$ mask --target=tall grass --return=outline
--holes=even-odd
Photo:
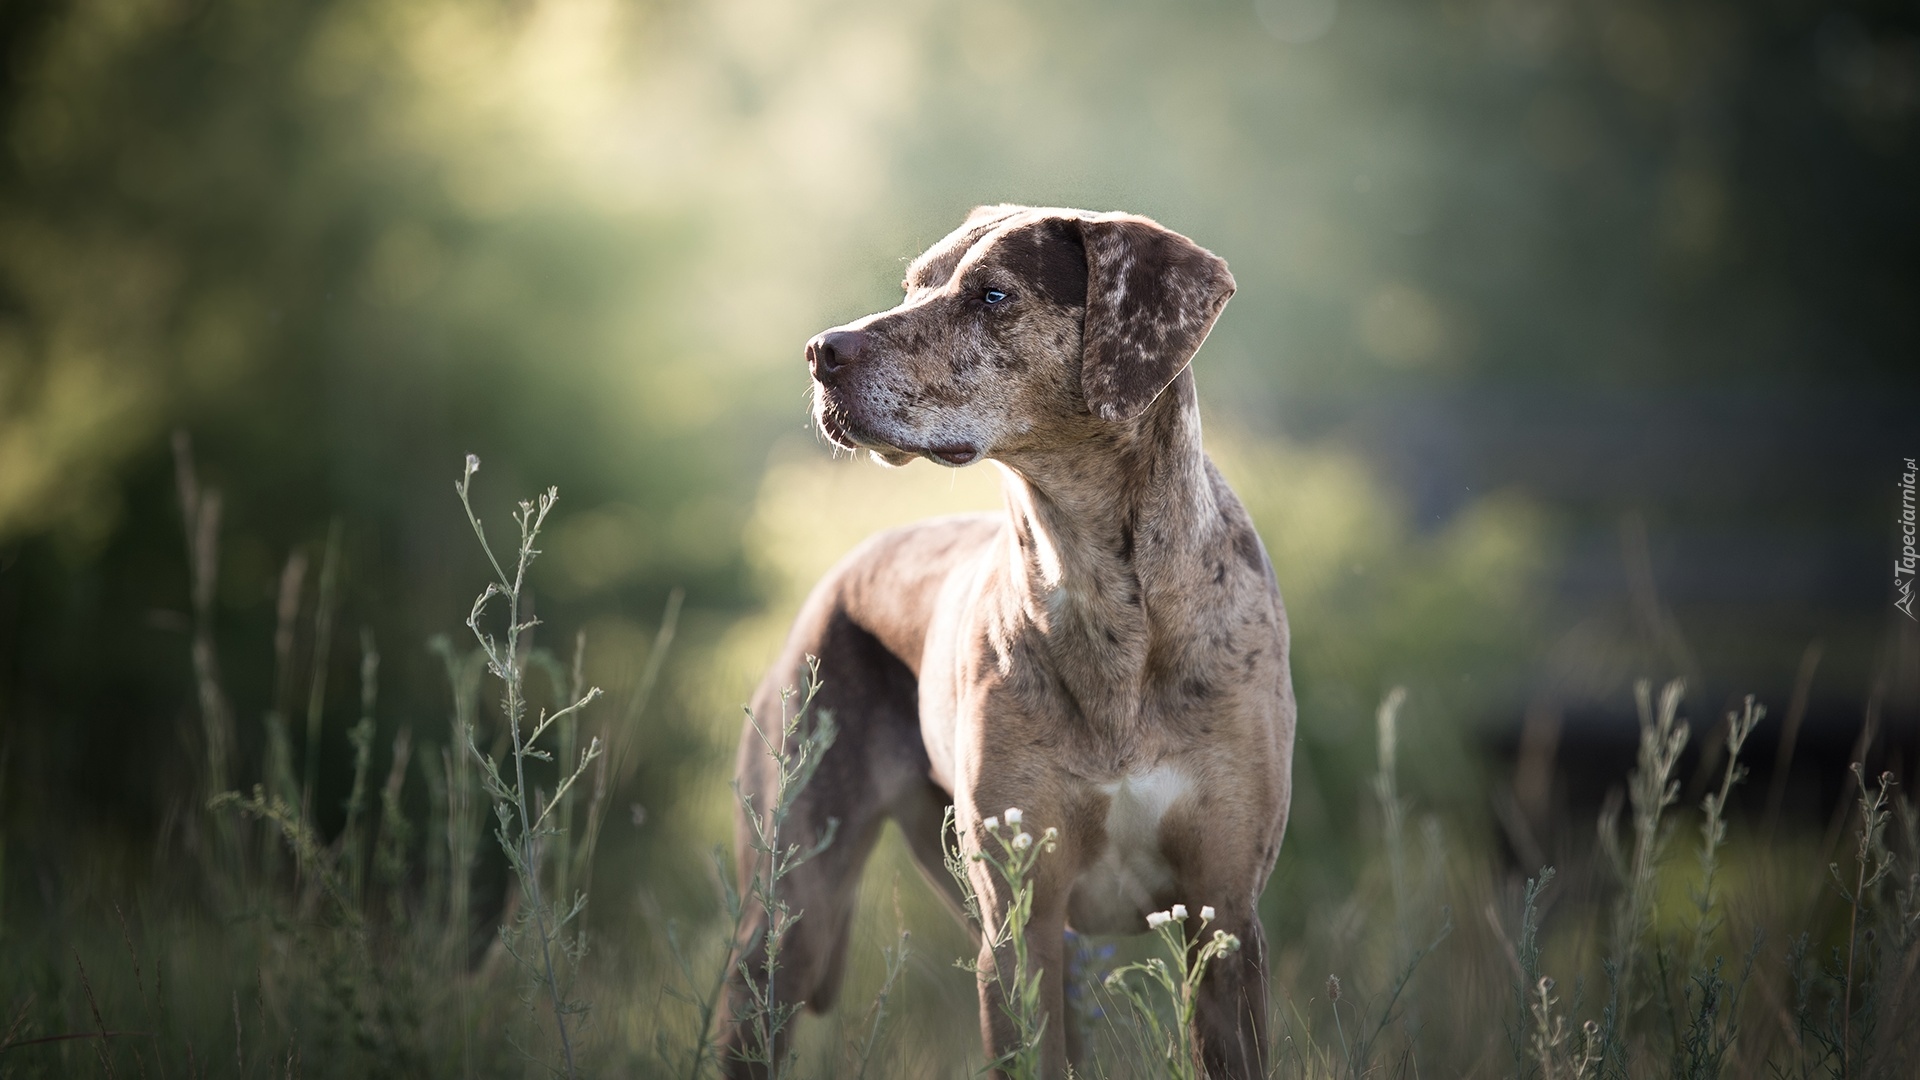
[[[571,702],[549,713],[543,709],[529,726],[526,675],[528,657],[521,640],[538,622],[521,617],[527,570],[539,552],[534,546],[559,494],[555,488],[519,505],[514,517],[520,535],[511,575],[496,556],[470,500],[470,486],[480,460],[469,454],[457,489],[465,514],[496,576],[476,598],[466,624],[477,640],[490,673],[503,684],[502,710],[508,724],[510,777],[502,771],[502,761],[482,749],[469,730],[465,746],[480,764],[482,784],[495,810],[495,836],[521,888],[517,925],[502,928],[500,941],[530,979],[529,1004],[542,995],[551,1013],[565,1073],[570,1080],[577,1072],[571,1025],[584,1018],[586,1004],[570,997],[568,968],[578,964],[586,949],[585,934],[568,932],[586,906],[586,893],[564,894],[568,861],[565,847],[575,787],[603,750],[596,735],[574,760],[564,745],[556,785],[551,793],[528,790],[528,761],[554,764],[554,754],[539,747],[541,737],[561,725],[558,736],[563,745],[577,741],[577,714],[602,694],[597,686],[581,692],[576,682]],[[487,606],[496,595],[505,599],[507,618],[503,637],[481,627]],[[556,846],[561,857],[553,860],[562,895],[555,901],[542,892],[543,859]],[[358,768],[349,813],[350,830],[359,797],[361,773]]]
[[[803,844],[792,841],[787,827],[793,811],[838,733],[829,714],[810,715],[820,687],[817,660],[809,656],[802,686],[782,691],[780,720],[771,727],[748,711],[749,727],[773,769],[774,785],[768,805],[755,805],[753,794],[736,783],[735,794],[748,827],[745,836],[751,855],[747,877],[735,887],[723,887],[723,899],[730,921],[728,974],[739,974],[737,985],[745,987],[745,1000],[735,1002],[727,1021],[737,1026],[736,1054],[771,1080],[790,1074],[795,1063],[787,1034],[804,1002],[783,1000],[778,995],[778,974],[782,970],[784,945],[804,911],[796,910],[780,885],[791,873],[826,849],[836,837],[838,821],[831,818],[820,835]],[[696,1053],[704,1055],[711,1031],[708,1008]]]
[[[1050,1024],[1074,1024],[1082,1077],[1199,1077],[1189,1023],[1207,967],[1239,943],[1207,932],[1207,910],[1157,912],[1141,937],[1072,947],[1073,1016],[1045,1015],[1039,959],[1025,949],[1033,873],[1053,838],[1009,811],[989,823],[977,851],[950,854],[956,878],[993,874],[1005,906],[989,912],[970,891],[968,913],[987,945],[970,958],[943,926],[908,921],[938,904],[912,881],[876,891],[891,855],[873,869],[842,1006],[818,1019],[774,992],[786,937],[808,914],[793,907],[780,882],[836,837],[790,837],[786,816],[830,749],[836,728],[812,703],[831,671],[810,666],[775,716],[753,724],[779,780],[764,806],[735,792],[751,828],[742,878],[716,853],[710,901],[628,926],[593,921],[596,854],[678,614],[675,600],[625,702],[596,703],[580,638],[565,659],[538,644],[524,589],[556,493],[520,504],[513,551],[499,559],[471,501],[472,460],[456,487],[490,572],[465,620],[474,645],[432,641],[449,686],[446,723],[408,724],[381,697],[382,654],[403,646],[362,635],[357,657],[331,658],[316,644],[344,622],[338,529],[319,547],[319,573],[296,551],[278,577],[269,697],[253,710],[229,696],[214,642],[222,499],[200,482],[183,439],[177,473],[188,558],[193,775],[174,782],[185,803],[152,872],[68,903],[23,910],[19,859],[0,864],[15,902],[0,925],[0,1077],[712,1076],[737,1063],[777,1076],[1038,1076]],[[1389,692],[1375,715],[1378,766],[1353,814],[1371,824],[1345,869],[1353,887],[1308,901],[1301,933],[1269,934],[1273,947],[1273,1076],[1298,1079],[1465,1075],[1547,1080],[1662,1077],[1910,1077],[1920,1050],[1920,813],[1863,739],[1834,830],[1747,824],[1737,810],[1748,750],[1768,711],[1752,699],[1725,718],[1724,754],[1694,781],[1705,798],[1682,806],[1690,731],[1678,683],[1638,686],[1639,754],[1617,801],[1552,844],[1563,865],[1515,868],[1482,821],[1424,810],[1403,735],[1421,688]],[[985,984],[1016,1038],[990,1061],[975,1043],[975,993]],[[327,704],[325,665],[358,667],[359,701]],[[319,769],[319,743],[351,750],[338,784]],[[727,1006],[726,981],[744,969],[750,999]],[[327,790],[346,792],[339,809],[316,805]]]
[[[1033,874],[1040,857],[1057,849],[1058,828],[1049,825],[1037,837],[1025,828],[1022,810],[1009,807],[1003,815],[990,815],[981,822],[982,838],[970,853],[958,837],[951,809],[943,824],[946,870],[958,885],[969,920],[981,933],[981,948],[976,958],[960,958],[959,967],[973,974],[981,990],[1005,1018],[1013,1038],[989,1066],[1012,1080],[1037,1080],[1043,1073],[1043,1045],[1050,1020],[1043,1004],[1043,973],[1032,954],[1028,932],[1032,922],[1034,891]],[[999,881],[1007,899],[1003,908],[995,909],[976,885],[970,870],[973,864],[980,864]]]
[[[1208,936],[1205,928],[1214,920],[1214,908],[1202,907],[1192,936],[1198,948],[1189,947],[1188,921],[1192,917],[1184,904],[1176,904],[1166,911],[1148,915],[1147,924],[1170,959],[1157,956],[1119,968],[1106,977],[1104,985],[1125,996],[1145,1037],[1145,1043],[1169,1080],[1205,1080],[1199,1047],[1192,1033],[1201,985],[1212,962],[1241,948],[1241,940],[1218,927]],[[1165,1017],[1158,997],[1170,1006]]]

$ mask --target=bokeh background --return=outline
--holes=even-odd
[[[1768,814],[1826,822],[1856,740],[1905,774],[1920,716],[1920,635],[1892,606],[1901,462],[1920,449],[1920,18],[1906,2],[1540,0],[1093,2],[457,0],[13,0],[0,9],[0,902],[7,930],[147,887],[173,863],[168,836],[199,804],[190,578],[177,479],[182,447],[222,505],[213,625],[238,737],[231,783],[258,779],[288,559],[301,563],[290,652],[304,702],[314,655],[327,655],[317,806],[325,824],[345,793],[362,632],[379,645],[379,731],[444,744],[450,697],[429,637],[458,632],[485,569],[450,489],[465,453],[479,454],[478,509],[497,528],[515,499],[556,484],[562,498],[532,582],[545,641],[563,653],[582,630],[594,682],[629,685],[673,589],[687,598],[664,688],[640,724],[601,855],[591,918],[614,941],[656,933],[654,916],[710,901],[703,851],[727,838],[727,771],[741,707],[810,581],[867,531],[920,515],[996,504],[990,473],[836,460],[808,430],[801,344],[818,329],[893,303],[903,263],[980,203],[1006,201],[1140,211],[1227,258],[1240,290],[1195,365],[1212,449],[1261,524],[1293,621],[1301,725],[1295,817],[1270,906],[1282,933],[1300,895],[1344,890],[1381,694],[1404,684],[1403,782],[1423,803],[1484,827],[1502,857],[1537,865],[1558,822],[1589,814],[1632,762],[1632,679],[1684,676],[1703,719],[1752,692],[1771,708],[1754,751]],[[314,616],[329,534],[338,535],[338,608],[322,639]],[[1784,737],[1798,748],[1791,776],[1766,772]]]

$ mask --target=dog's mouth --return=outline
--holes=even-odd
[[[842,449],[853,450],[860,449],[859,445],[847,431],[840,421],[835,418],[833,409],[824,402],[815,411],[815,418],[818,426],[829,442]]]
[[[927,447],[925,452],[933,458],[954,466],[961,466],[971,463],[979,456],[978,449],[970,444],[959,443]]]
[[[822,392],[815,410],[815,422],[831,444],[850,451],[868,449],[889,464],[899,466],[916,457],[925,457],[936,462],[956,467],[972,463],[980,457],[980,449],[970,442],[950,441],[927,445],[906,445],[879,438],[857,425],[844,407]]]

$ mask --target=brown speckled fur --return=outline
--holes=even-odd
[[[815,588],[754,702],[757,716],[778,716],[780,687],[794,684],[807,654],[821,657],[821,708],[833,712],[841,733],[795,813],[799,844],[838,820],[835,842],[784,883],[790,905],[805,913],[786,942],[776,997],[824,1010],[836,994],[861,866],[886,819],[896,819],[930,879],[944,883],[938,824],[953,803],[963,851],[979,850],[984,817],[1020,806],[1028,829],[1060,828],[1060,849],[1039,859],[1029,945],[1044,973],[1046,1075],[1062,1077],[1076,1048],[1063,1001],[1064,929],[1111,918],[1113,900],[1074,889],[1112,844],[1143,845],[1165,863],[1170,881],[1126,903],[1136,931],[1150,910],[1208,904],[1245,945],[1207,976],[1194,1029],[1211,1077],[1265,1075],[1267,969],[1256,905],[1285,832],[1295,718],[1284,613],[1269,561],[1245,511],[1203,452],[1190,362],[1235,287],[1224,262],[1181,236],[1137,215],[998,206],[981,208],[909,267],[902,304],[828,332],[859,346],[815,370],[815,417],[831,441],[897,465],[922,455],[945,464],[992,460],[1004,476],[1005,512],[931,520],[872,537]],[[1114,785],[1160,768],[1180,781],[1152,836],[1109,836]],[[772,773],[751,732],[743,740],[738,780],[763,809],[771,799]],[[990,1057],[1012,1037],[994,985],[982,984],[981,1021]],[[1006,908],[1006,886],[977,862],[971,880],[991,918]],[[737,1011],[745,993],[737,978],[730,997]],[[1004,960],[984,949],[982,968]]]

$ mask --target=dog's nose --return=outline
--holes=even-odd
[[[858,361],[866,343],[866,335],[859,331],[828,331],[817,336],[807,344],[806,353],[811,372],[816,376],[831,374],[842,367]]]

